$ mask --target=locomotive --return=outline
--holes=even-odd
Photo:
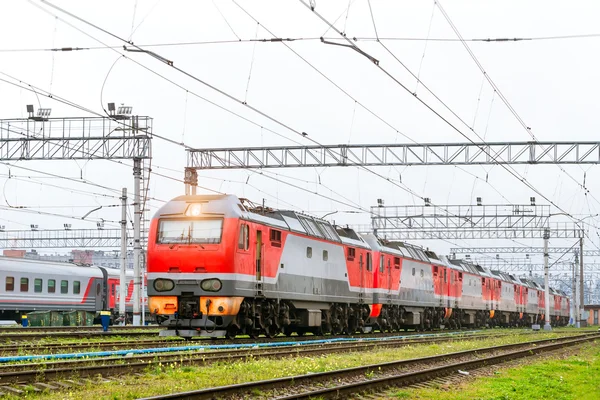
[[[70,263],[35,260],[0,256],[0,319],[21,322],[21,315],[33,311],[71,311],[82,310],[92,312],[98,312],[102,310],[110,310],[114,319],[118,318],[118,312],[120,272],[116,269],[93,266],[80,266]],[[126,271],[127,283],[126,312],[132,315],[133,271]]]
[[[316,333],[349,334],[374,330],[429,329],[492,326],[523,326],[544,320],[545,299],[544,289],[535,282],[459,260],[451,260],[432,251],[405,243],[388,241],[371,234],[360,234],[347,227],[335,226],[324,220],[298,212],[257,207],[233,195],[187,195],[174,198],[157,211],[150,224],[147,259],[149,310],[166,329],[160,335],[228,337],[244,334],[255,337],[261,334],[271,337],[280,333],[302,335],[308,332]],[[551,289],[550,298],[551,324],[566,325],[569,317],[569,301],[565,293]]]

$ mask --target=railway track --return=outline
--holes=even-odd
[[[100,331],[94,328],[81,331],[43,331],[39,332],[35,331],[23,331],[26,333],[6,333],[0,334],[0,345],[3,343],[8,344],[11,342],[25,342],[29,341],[34,342],[43,339],[55,338],[70,339],[108,338],[117,336],[122,337],[140,337],[153,335],[157,335],[164,328],[156,327],[148,328],[141,330],[124,329],[125,327],[121,327],[122,329],[110,330],[107,332]],[[378,337],[384,337],[390,333],[375,332],[355,335],[343,335],[335,336],[329,335],[319,336],[313,335],[299,336],[295,336],[291,339],[286,336],[278,336],[274,338],[260,337],[256,339],[249,338],[237,338],[233,340],[222,338],[216,338],[202,337],[195,339],[189,341],[192,343],[209,342],[214,340],[229,343],[245,343],[283,341],[296,340],[304,340],[327,339],[339,337],[359,337],[363,338]],[[467,333],[480,331],[436,331],[427,333],[414,331],[415,332],[404,332],[401,334],[405,336],[420,335],[438,335],[453,334],[459,332]],[[400,333],[393,333],[398,336]]]
[[[0,366],[0,392],[8,392],[15,393],[22,392],[25,387],[38,387],[38,390],[60,388],[71,385],[76,385],[72,379],[83,379],[100,376],[104,379],[116,376],[138,373],[151,367],[175,363],[180,366],[199,365],[204,365],[216,362],[227,362],[250,359],[324,355],[333,353],[363,351],[386,347],[395,347],[427,343],[438,343],[462,340],[466,339],[473,340],[488,339],[499,335],[475,335],[427,338],[410,338],[385,341],[356,342],[350,343],[338,342],[325,345],[321,344],[260,349],[241,349],[222,351],[214,351],[189,354],[152,354],[127,357],[110,357],[94,359],[86,359],[20,364],[7,364]]]
[[[93,326],[60,326],[54,327],[50,326],[44,327],[0,327],[0,336],[4,334],[25,333],[37,333],[60,332],[102,332],[102,326],[98,325]],[[165,328],[157,325],[139,326],[133,326],[129,325],[125,326],[115,325],[109,328],[110,331],[120,331],[143,330],[160,330]]]
[[[334,398],[349,398],[365,392],[384,389],[391,386],[400,387],[428,381],[465,371],[539,354],[600,339],[599,333],[581,335],[498,346],[421,358],[397,361],[332,371],[224,386],[150,397],[145,400],[202,399],[218,398],[223,399],[236,399],[252,397],[285,399]]]
[[[152,335],[158,335],[159,330],[155,329],[154,331],[150,330],[138,331],[107,331],[109,332],[95,331],[67,332],[15,333],[13,334],[6,333],[0,335],[0,343],[13,342],[33,341],[50,338],[61,338],[82,339],[112,337],[118,336],[121,337],[140,337]]]
[[[23,355],[61,354],[79,352],[107,351],[129,349],[144,349],[170,347],[188,346],[191,342],[178,339],[158,339],[156,340],[133,340],[82,342],[67,343],[63,342],[39,342],[41,343],[31,342],[15,344],[0,345],[0,357]],[[531,334],[527,332],[507,333],[479,333],[465,332],[465,333],[451,336],[441,335],[422,336],[408,335],[396,341],[400,343],[410,341],[410,343],[433,343],[439,341],[461,340],[471,338],[479,338],[484,339],[492,336],[499,337],[518,334],[522,335]],[[286,336],[259,342],[254,339],[238,339],[234,341],[223,339],[226,345],[231,344],[255,344],[266,342],[291,341]],[[362,337],[335,336],[328,339],[342,339],[369,340],[374,338],[385,341],[386,336]],[[315,337],[294,337],[296,343],[322,339],[315,339]],[[198,342],[193,345],[214,345],[213,341],[203,340]]]

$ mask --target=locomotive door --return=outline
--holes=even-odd
[[[256,261],[255,259],[256,267],[256,279],[258,282],[262,281],[262,244],[263,246],[262,239],[262,232],[261,230],[257,230],[256,235],[257,233],[256,248]]]
[[[362,301],[364,294],[364,265],[363,254],[361,253],[359,257],[359,273],[360,285],[359,300]],[[368,254],[367,252],[367,256],[368,258]]]
[[[388,303],[391,303],[392,293],[392,273],[391,260],[388,256],[387,265],[387,287],[388,285],[387,297]],[[383,256],[382,255],[382,265],[384,262]]]

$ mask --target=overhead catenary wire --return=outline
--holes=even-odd
[[[154,57],[176,70],[196,81],[240,104],[243,104],[240,100],[196,77],[180,68],[174,66],[172,62],[158,55],[153,54]],[[42,2],[78,20],[120,40],[127,43],[125,40],[103,29],[52,4],[47,1],[42,0]],[[304,137],[308,136],[305,133],[295,130],[289,126],[269,116],[253,107],[244,104],[247,107],[268,119],[293,132]],[[423,198],[410,189],[403,186],[398,185],[394,183],[397,186],[415,196]],[[388,181],[393,183],[390,179],[385,177],[370,170],[367,168],[364,169]],[[135,45],[131,45],[138,50],[136,51],[145,52],[144,50]],[[528,182],[523,182],[535,191],[536,189],[531,186]],[[319,143],[311,138],[307,138],[314,143]],[[541,196],[547,199],[544,195],[540,193]]]
[[[297,130],[277,119],[272,117],[265,113],[222,90],[180,68],[176,67],[172,62],[161,56],[153,53],[153,57],[186,76],[203,85],[217,92],[235,102],[251,110],[291,132],[322,147],[320,143],[310,137],[306,133]],[[49,2],[45,0],[39,0],[43,3],[75,19],[123,42],[129,44],[139,52],[145,52],[143,49],[136,45],[128,42],[124,39],[108,31]],[[168,79],[142,64],[132,59],[132,61],[144,68],[173,83],[184,90],[183,87]],[[62,19],[61,20],[70,26],[102,44],[105,44],[101,41]],[[423,198],[406,187],[392,182],[394,185],[411,194],[418,197]],[[390,180],[375,172],[365,167],[361,167],[365,170],[389,182]],[[34,3],[35,6],[55,17],[56,15],[41,7]],[[162,138],[175,144],[176,143],[168,138]],[[179,144],[188,148],[190,147],[184,144]]]
[[[210,45],[235,44],[254,43],[252,42],[265,43],[292,42],[297,41],[320,41],[322,37],[327,40],[339,41],[343,39],[336,37],[327,37],[324,35],[317,37],[296,37],[233,39],[229,39],[205,41],[190,41],[155,43],[144,43],[139,45],[146,48],[159,47],[195,46]],[[589,39],[600,38],[600,33],[591,33],[589,34],[579,34],[544,36],[522,37],[486,38],[465,38],[464,41],[468,42],[491,43],[501,43],[506,44],[511,43],[544,41],[574,39]],[[47,48],[8,48],[0,49],[0,52],[8,53],[45,52],[66,52],[89,51],[116,49],[123,48],[119,45],[113,46],[88,46],[84,47],[76,46],[51,47]],[[352,37],[352,41],[404,41],[445,42],[450,43],[462,41],[456,38],[406,37]]]
[[[386,75],[407,92],[412,94],[418,101],[433,113],[451,128],[473,144],[478,146],[481,150],[495,161],[497,162],[498,157],[492,154],[483,145],[486,143],[479,144],[474,141],[451,122],[426,102],[419,97],[414,95],[405,85],[378,63],[374,63],[375,66]],[[556,204],[531,184],[524,178],[514,171],[508,168],[504,164],[499,164],[513,176],[547,201],[566,214],[570,214],[569,213]],[[313,9],[303,0],[298,0],[327,25],[331,25],[326,19]],[[359,48],[349,39],[345,38],[348,43],[353,47]],[[338,29],[332,26],[333,30],[342,35]],[[361,49],[360,53],[364,53]]]

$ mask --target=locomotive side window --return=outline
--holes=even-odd
[[[367,271],[372,271],[372,257],[370,252],[367,252]]]
[[[323,252],[322,257],[324,261],[328,261],[328,252],[327,250],[323,250]]]
[[[354,248],[349,247],[348,249],[347,260],[349,261],[353,261],[355,257],[355,255],[356,249]]]
[[[238,241],[238,249],[247,250],[249,249],[249,226],[246,224],[242,224],[240,228],[239,236]]]
[[[55,293],[56,283],[57,282],[53,279],[49,279],[48,282],[48,293]]]
[[[384,272],[384,269],[385,259],[383,255],[381,255],[380,258],[379,272],[382,273]]]
[[[399,269],[400,267],[400,258],[398,257],[394,257],[394,268]]]
[[[80,294],[80,281],[74,281],[73,284],[73,293],[76,294]]]
[[[275,247],[281,247],[281,238],[282,236],[281,231],[273,229],[270,230],[270,235],[271,245]]]
[[[307,258],[312,258],[312,247],[307,247],[306,254]]]
[[[28,292],[29,284],[29,279],[27,278],[21,278],[20,281],[20,291],[23,292]]]
[[[68,292],[68,281],[66,280],[62,280],[61,283],[61,294],[67,294]]]
[[[34,292],[37,293],[41,293],[42,291],[43,284],[43,280],[39,278],[36,278],[34,281]]]
[[[5,285],[6,291],[14,291],[14,277],[6,277],[6,287]]]

